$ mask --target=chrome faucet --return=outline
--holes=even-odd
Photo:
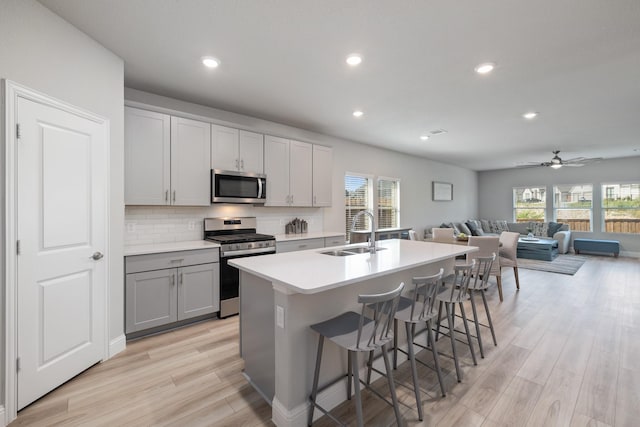
[[[371,234],[369,240],[368,248],[371,253],[375,253],[376,249],[375,244],[375,221],[374,216],[372,212],[368,210],[361,210],[353,217],[351,231],[356,231],[355,228],[357,220],[360,216],[365,214],[369,216],[371,221]]]

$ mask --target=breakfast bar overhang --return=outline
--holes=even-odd
[[[360,294],[385,292],[397,287],[400,282],[410,284],[413,277],[437,273],[443,267],[446,274],[452,272],[456,256],[476,251],[476,247],[395,239],[377,242],[379,249],[375,252],[341,254],[334,248],[328,248],[236,259],[228,262],[240,270],[240,351],[245,364],[245,377],[272,405],[272,420],[278,426],[306,426],[309,407],[308,399],[312,384],[317,341],[317,335],[308,326],[323,321],[350,310],[359,310],[356,297]],[[324,347],[323,366],[319,384],[326,384],[347,372],[346,358],[335,346],[328,345]],[[328,410],[346,400],[346,387],[340,382],[318,395],[318,402]],[[362,245],[348,245],[344,249],[367,247]]]

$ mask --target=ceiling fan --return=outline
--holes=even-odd
[[[518,167],[550,167],[556,169],[558,169],[564,166],[571,167],[581,167],[587,164],[596,162],[602,160],[602,158],[590,158],[580,157],[564,160],[559,157],[560,150],[551,151],[555,155],[550,161],[541,163],[537,162],[531,162],[519,165]]]

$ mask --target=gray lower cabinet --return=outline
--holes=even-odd
[[[207,250],[186,251],[157,254],[130,256],[125,258],[126,286],[125,296],[126,304],[125,316],[126,332],[128,334],[172,324],[219,311],[219,249],[205,249]]]

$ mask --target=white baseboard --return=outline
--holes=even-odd
[[[110,341],[109,346],[109,350],[108,357],[110,358],[121,352],[121,351],[125,350],[126,346],[126,336],[123,334],[118,337]]]
[[[640,252],[628,251],[621,251],[619,256],[626,257],[636,258],[640,258]]]
[[[0,418],[1,426],[4,427],[8,424],[8,423],[5,417],[6,417],[5,409],[3,405],[0,405]]]

